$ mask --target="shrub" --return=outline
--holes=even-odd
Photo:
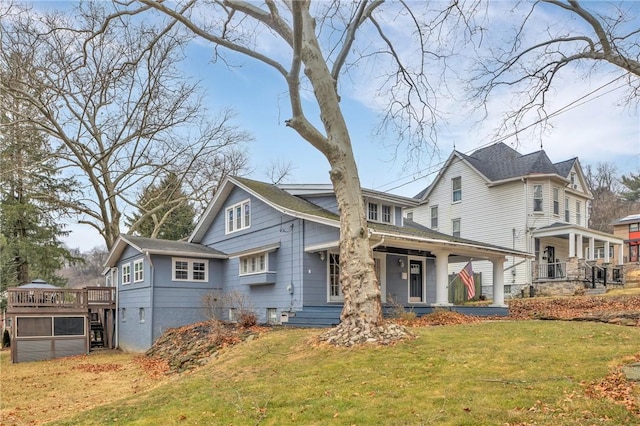
[[[8,330],[6,329],[5,329],[3,334],[2,345],[3,348],[7,348],[10,347],[11,342],[11,338]]]

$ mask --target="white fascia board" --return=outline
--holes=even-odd
[[[219,186],[217,191],[215,193],[213,198],[198,221],[193,231],[187,240],[187,242],[194,242],[199,243],[203,235],[202,235],[209,227],[213,221],[213,219],[217,214],[220,209],[220,206],[222,197],[226,198],[231,191],[234,184],[228,175]]]
[[[268,245],[249,249],[229,254],[228,258],[231,259],[246,256],[250,256],[255,254],[272,252],[280,248],[280,242]]]
[[[330,242],[318,244],[310,246],[305,246],[304,251],[310,253],[322,251],[324,251],[335,248],[339,247],[339,240],[335,240]]]

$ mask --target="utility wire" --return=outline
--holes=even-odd
[[[618,86],[596,96],[592,97],[591,96],[608,86],[626,77],[630,73],[628,72],[602,85],[586,94],[551,113],[545,117],[535,121],[524,127],[516,130],[511,133],[490,141],[463,154],[469,154],[478,150],[496,143],[502,142],[516,135],[551,118],[555,117],[622,88],[626,86]],[[446,162],[446,159],[434,165],[430,165],[416,172],[419,175],[414,177],[410,180],[385,190],[378,189],[402,181],[409,176],[404,176],[377,187],[376,190],[387,193],[412,183],[416,181],[437,173]]]

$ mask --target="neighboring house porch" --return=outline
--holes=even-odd
[[[624,276],[623,266],[620,261],[623,257],[624,241],[612,235],[575,225],[560,223],[556,223],[549,226],[532,230],[531,234],[535,242],[535,259],[532,265],[532,281],[538,290],[550,294],[565,293],[574,294],[578,289],[604,287],[611,285],[622,285]]]

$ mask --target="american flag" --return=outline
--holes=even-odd
[[[458,275],[463,282],[467,290],[468,299],[472,299],[475,295],[475,290],[474,273],[472,267],[472,263],[468,262],[466,266],[460,271]]]

